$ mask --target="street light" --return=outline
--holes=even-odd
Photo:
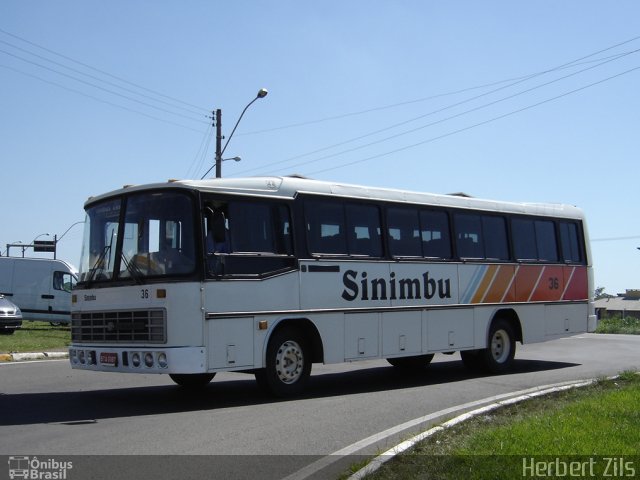
[[[238,156],[230,158],[222,159],[221,162],[228,161],[233,161],[238,162],[242,160],[241,157]]]
[[[32,240],[30,245],[25,245],[27,246],[22,247],[22,257],[24,258],[25,251],[27,247],[32,247],[34,252],[40,252],[42,251],[38,249],[38,245],[36,245],[36,241],[41,237],[45,236],[49,237],[51,235],[48,233],[42,233],[38,235]]]
[[[19,240],[17,241],[15,241],[8,244],[6,244],[6,247],[5,256],[10,256],[10,249],[13,245],[13,247],[17,246],[21,246],[23,245],[21,241]],[[24,252],[24,246],[23,248],[23,254]]]
[[[237,156],[236,157],[221,159],[220,162],[229,161],[234,160],[232,161],[238,162],[242,160],[241,157]],[[210,167],[207,171],[201,178],[201,180],[204,179],[207,174],[215,167],[216,167],[218,162],[216,160],[216,163]]]
[[[74,223],[70,226],[67,229],[61,236],[54,235],[54,259],[58,258],[57,257],[57,245],[62,239],[74,226],[85,223],[85,220],[81,221],[79,221]]]
[[[50,234],[48,233],[42,233],[40,234],[33,239],[32,243],[33,243],[39,238],[43,236],[50,236]]]
[[[222,162],[226,159],[221,159],[240,122],[248,108],[257,100],[266,97],[268,93],[267,89],[261,88],[254,99],[245,106],[223,148],[222,145],[222,121],[221,122],[222,113],[221,109],[215,110],[216,128],[216,146],[215,163],[200,179],[204,179],[209,172],[215,167],[216,171],[216,178],[222,178],[222,170],[221,172]],[[240,157],[234,157],[234,161],[240,161],[235,159]]]

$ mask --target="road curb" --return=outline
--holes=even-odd
[[[361,480],[366,476],[376,471],[385,463],[393,458],[397,455],[411,448],[418,443],[434,434],[470,419],[474,417],[504,406],[515,404],[529,399],[568,389],[583,387],[594,383],[597,379],[587,379],[550,387],[492,403],[468,412],[462,414],[446,422],[431,428],[395,446],[372,459],[370,463],[350,476],[347,480]]]
[[[28,353],[18,353],[0,354],[0,362],[18,362],[34,360],[49,360],[68,359],[68,352],[30,352]]]

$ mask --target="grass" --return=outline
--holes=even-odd
[[[612,317],[605,317],[598,322],[598,326],[595,333],[631,334],[640,335],[640,319],[632,317],[610,316]]]
[[[623,459],[618,469],[623,468],[627,473],[640,474],[640,410],[636,407],[640,401],[640,376],[626,371],[614,380],[601,380],[588,387],[573,389],[499,409],[435,434],[409,451],[393,459],[367,479],[378,480],[426,478],[449,479],[461,479],[531,478],[535,475],[523,466],[533,461],[547,469],[569,468],[572,461],[579,474],[577,478],[603,478],[607,467],[614,468],[609,458]],[[541,477],[556,477],[548,472]]]
[[[10,335],[0,335],[0,353],[37,352],[65,349],[71,342],[70,328],[68,325],[56,326],[52,326],[48,322],[30,321],[23,321],[22,327]]]

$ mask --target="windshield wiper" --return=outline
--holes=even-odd
[[[91,268],[88,273],[88,277],[86,281],[87,287],[90,287],[95,277],[96,273],[99,269],[103,271],[106,269],[101,266],[103,264],[104,260],[111,249],[111,243],[108,245],[106,245],[94,264]],[[106,267],[108,268],[108,264]]]
[[[144,277],[144,274],[136,264],[135,261],[130,261],[129,262],[123,251],[121,258],[124,263],[127,270],[131,276],[137,284],[143,284],[142,277]]]

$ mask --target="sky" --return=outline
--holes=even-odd
[[[6,244],[60,238],[57,257],[78,265],[82,235],[83,205],[87,198],[131,184],[163,182],[169,179],[201,178],[213,164],[215,145],[210,117],[212,109],[222,109],[222,130],[227,139],[243,109],[263,87],[270,93],[249,106],[223,157],[241,156],[241,162],[223,162],[223,177],[299,174],[323,180],[436,193],[464,192],[477,197],[509,201],[568,203],[584,209],[592,242],[596,285],[613,294],[640,287],[637,156],[640,151],[640,3],[634,0],[444,1],[408,0],[240,1],[96,0],[2,0],[0,9],[0,244],[5,255]]]

